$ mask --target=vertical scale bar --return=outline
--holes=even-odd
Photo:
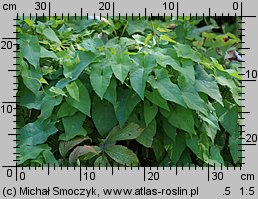
[[[112,19],[114,20],[115,14],[115,2],[113,2],[113,15]]]
[[[242,18],[243,14],[243,6],[241,1],[240,4],[240,12],[241,12],[240,14],[241,22],[243,21],[243,16]],[[242,141],[243,135],[243,129],[241,128],[240,136],[241,140],[240,138],[240,144],[242,144],[243,140]],[[243,92],[244,94],[243,90],[244,90],[241,86],[241,91],[242,95],[241,93],[241,99],[243,96]],[[241,157],[243,156],[243,152],[241,151],[239,151],[240,157]],[[241,31],[241,41],[243,42],[242,34],[242,30]],[[243,74],[242,70],[244,70],[244,69],[241,64],[241,74],[242,72]],[[243,23],[240,23],[241,25],[241,30],[243,25]],[[241,166],[243,162],[242,163],[242,159],[240,162],[241,162]],[[243,101],[242,103],[241,101],[241,106],[242,106]],[[241,112],[243,108],[241,107]],[[239,147],[244,147],[240,145]],[[242,48],[243,46],[243,45],[242,43]]]
[[[80,165],[79,169],[80,167],[79,172],[79,180],[82,181],[82,176],[81,163]]]
[[[178,19],[179,15],[178,17],[179,13],[179,5],[177,1],[176,5],[177,3],[177,21]]]
[[[242,22],[243,14],[243,6],[241,1],[240,6],[241,13],[240,16]]]
[[[15,116],[16,114],[15,119],[16,123],[15,124],[15,128],[17,128],[17,121],[19,120],[17,114],[18,116],[17,106],[18,106],[16,103]],[[15,146],[17,146],[17,142],[18,138],[17,133],[17,129],[15,129],[15,134],[16,134],[15,138],[16,142],[15,140]],[[15,155],[15,160],[14,160],[16,163],[16,181],[18,180],[17,177],[17,164],[18,166],[16,159],[17,161],[17,155]],[[19,54],[18,52],[15,52],[15,57],[16,57],[14,61],[15,61],[15,64],[17,64],[17,61]],[[18,51],[17,39],[15,40],[16,44],[15,47],[16,49],[14,50]],[[18,75],[17,77],[17,71],[16,74],[14,78],[16,80],[13,82],[18,82],[17,79]],[[17,24],[16,21],[14,21],[16,26],[14,26],[15,28],[15,32],[17,32],[17,27],[16,29]],[[15,33],[15,38],[18,38],[18,33]],[[15,85],[16,89],[18,89],[19,85]],[[19,20],[19,17],[17,12],[17,20]],[[17,149],[15,149],[15,153],[17,153]],[[14,92],[16,92],[15,95],[17,95],[17,91]],[[16,101],[17,103],[17,98]]]
[[[16,41],[15,50],[15,57],[18,57],[16,58],[15,59],[15,64],[16,70],[19,70],[17,68],[18,65],[17,60],[18,59],[20,50],[19,45],[17,45],[17,39],[20,37],[18,36],[19,32],[17,30],[17,22],[19,19],[18,13],[17,12],[17,17],[15,21],[14,20],[15,26],[15,39],[16,37],[15,43]],[[18,109],[18,98],[14,97],[16,101],[15,118],[15,135],[17,141],[15,141],[15,147],[19,147],[17,145],[18,140],[17,129],[17,124],[19,121],[19,111],[17,111]],[[18,165],[17,160],[19,153],[17,153],[17,148],[15,148],[15,180],[18,181]],[[18,81],[18,76],[17,71],[15,72],[16,74],[14,78],[16,80],[13,82],[17,83]],[[17,86],[17,91],[15,91],[15,96],[18,96],[18,92],[19,84],[17,85],[15,84],[16,88]]]
[[[208,179],[208,183],[210,180],[210,164],[208,164],[207,171],[208,176],[207,174]]]
[[[241,159],[241,161],[240,166],[241,166],[246,163],[243,163],[243,152],[242,147],[245,147],[242,145],[243,139],[243,132],[244,132],[243,128],[242,121],[244,122],[244,120],[241,120],[241,124],[239,125],[242,125],[238,127],[240,127],[239,135],[240,133],[239,140],[239,147],[241,147],[241,149],[239,149],[239,159]],[[243,20],[243,5],[241,1],[240,3],[240,15],[241,23],[238,23],[241,25],[240,32],[241,32],[240,35],[242,46],[242,51],[244,50],[243,45],[244,41],[243,43],[243,29],[242,27],[244,23]],[[240,106],[241,112],[240,110],[241,117],[242,119],[242,111],[243,111],[242,109],[246,106],[242,105],[242,103],[244,103],[243,99],[244,91],[243,92],[244,88],[243,82],[241,82],[241,107]],[[241,74],[245,74],[243,72],[243,70],[246,68],[241,65]],[[238,61],[243,64],[245,62],[243,61]]]
[[[48,12],[49,16],[49,20],[50,20],[51,12],[51,4],[50,1],[48,6],[49,8],[48,7],[49,14]]]
[[[144,177],[144,181],[146,181],[146,173],[145,166],[143,166],[143,171]]]

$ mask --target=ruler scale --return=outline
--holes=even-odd
[[[256,106],[258,98],[256,90],[257,84],[257,74],[246,74],[247,69],[257,69],[257,47],[256,43],[258,31],[256,27],[257,21],[255,6],[255,1],[250,2],[236,1],[206,1],[198,0],[194,2],[184,1],[171,1],[151,2],[146,0],[139,2],[135,0],[125,1],[95,1],[97,2],[79,0],[74,2],[52,1],[28,1],[24,3],[16,1],[11,2],[5,1],[0,3],[2,29],[0,36],[0,41],[5,43],[9,50],[0,50],[0,56],[2,63],[0,76],[1,86],[1,95],[0,102],[6,112],[1,115],[1,125],[3,129],[1,133],[1,187],[1,198],[138,198],[239,198],[257,198],[257,168],[258,164],[257,155],[257,128],[256,121],[258,117],[258,110]],[[150,167],[144,166],[133,167],[132,165],[98,167],[78,166],[70,167],[66,165],[31,165],[25,166],[18,164],[17,158],[20,154],[15,151],[19,148],[17,144],[19,135],[16,131],[21,129],[15,125],[19,122],[19,97],[16,93],[19,89],[17,80],[18,76],[16,67],[20,65],[17,61],[20,57],[19,44],[15,43],[20,39],[16,30],[16,22],[27,17],[31,19],[36,16],[46,18],[54,17],[63,19],[65,17],[81,20],[89,17],[112,19],[124,16],[129,20],[144,19],[155,17],[159,19],[186,17],[190,16],[190,20],[196,20],[200,16],[204,18],[223,17],[221,18],[233,17],[242,19],[237,22],[242,26],[239,30],[240,41],[242,54],[238,54],[243,57],[241,61],[242,77],[239,87],[242,88],[240,101],[241,101],[239,116],[238,120],[240,120],[239,129],[241,143],[239,151],[242,162],[236,166],[218,164],[203,166],[192,164],[186,164],[171,166]],[[247,138],[247,134],[254,137]]]

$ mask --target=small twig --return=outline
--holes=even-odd
[[[157,46],[160,46],[158,44],[157,35],[154,29],[154,26],[152,20],[150,20],[152,30],[154,38],[156,42]]]
[[[128,21],[127,21],[123,29],[121,34],[118,39],[119,41],[120,39],[123,35],[128,25]]]

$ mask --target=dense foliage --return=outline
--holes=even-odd
[[[172,165],[185,163],[204,164],[239,164],[239,134],[238,130],[239,92],[239,63],[233,59],[236,44],[240,41],[233,33],[237,28],[234,22],[218,25],[214,19],[189,20],[189,18],[167,21],[136,19],[132,20],[80,19],[71,17],[62,19],[26,18],[18,22],[19,40],[22,59],[18,60],[20,72],[19,84],[20,106],[19,140],[20,164],[37,163],[80,165],[99,165],[103,166],[121,164],[146,166],[151,165]]]

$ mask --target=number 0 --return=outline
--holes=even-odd
[[[13,171],[12,173],[12,169],[8,169],[7,172],[7,177],[12,177]]]
[[[238,2],[233,2],[233,10],[238,10]]]

